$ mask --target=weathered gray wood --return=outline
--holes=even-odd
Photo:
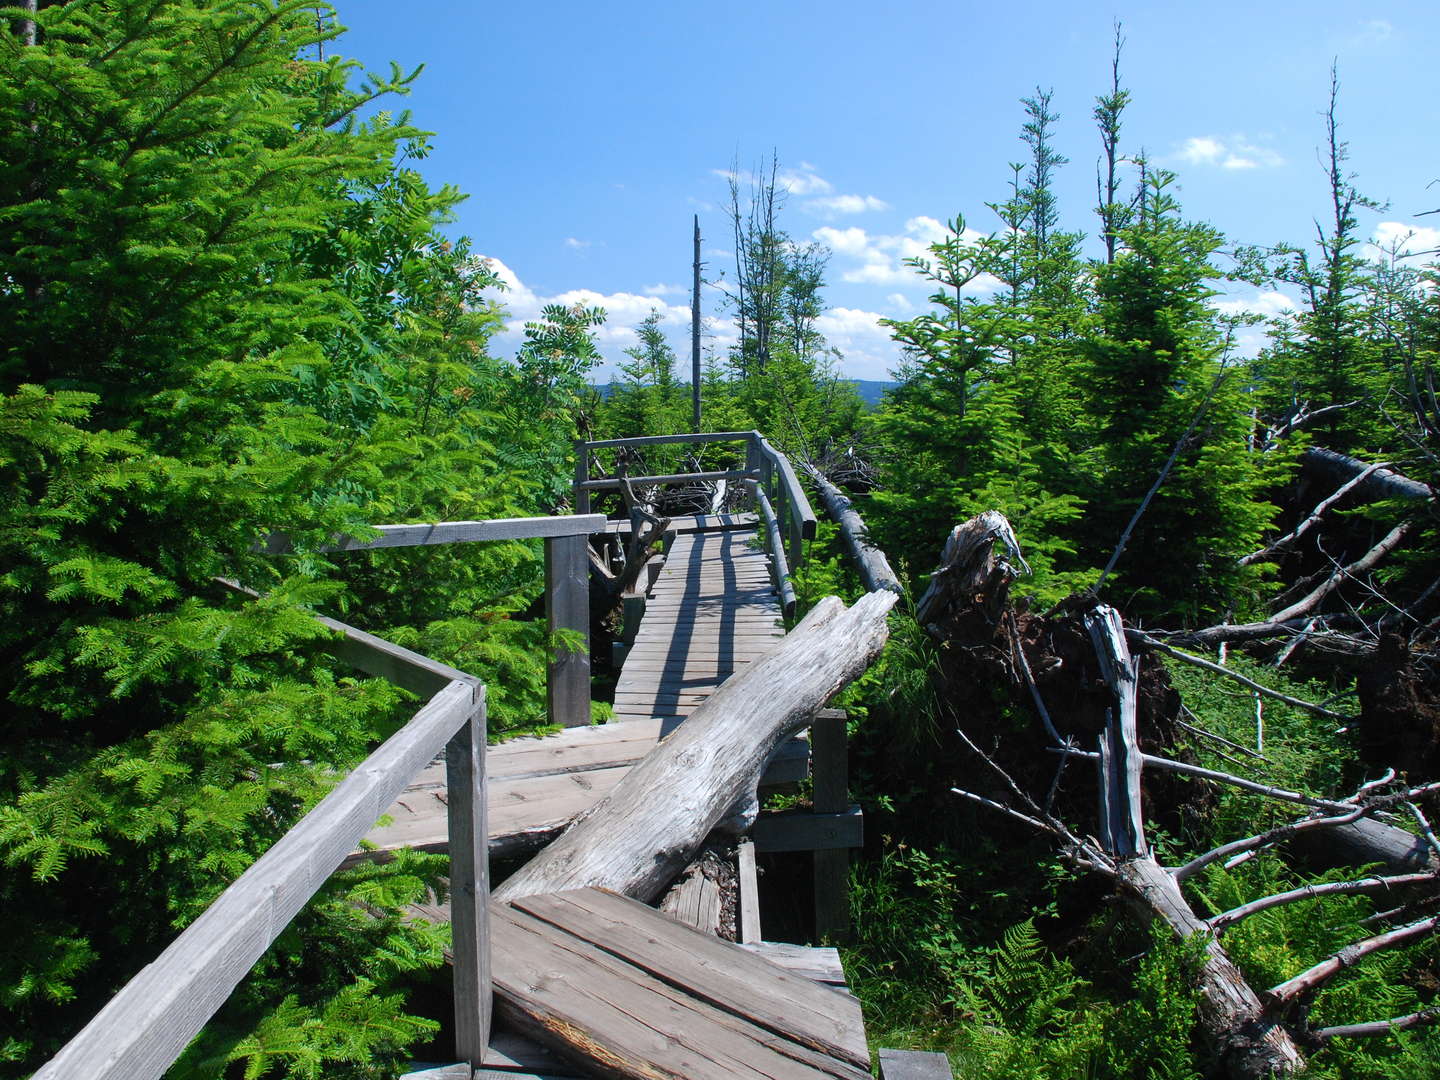
[[[652,911],[636,901],[595,888],[552,895],[526,897],[514,902],[515,908],[534,918],[547,922],[671,985],[681,987],[703,1001],[807,1047],[856,1066],[868,1068],[869,1058],[856,1002],[827,987],[790,974],[747,951]]]
[[[1182,941],[1198,937],[1205,942],[1205,957],[1199,973],[1201,994],[1199,1011],[1203,1028],[1219,1044],[1232,1075],[1251,1077],[1286,1076],[1304,1069],[1304,1061],[1293,1041],[1275,1017],[1267,1011],[1245,978],[1183,896],[1172,876],[1148,854],[1118,863],[1118,880],[1147,917],[1162,919]]]
[[[716,855],[707,848],[685,869],[678,881],[667,891],[658,906],[659,910],[680,922],[715,937],[725,937],[723,921],[723,895],[721,882],[715,872]]]
[[[628,768],[652,749],[664,733],[679,722],[645,717],[585,728],[574,728],[543,738],[519,739],[490,747],[487,754],[489,851],[493,858],[537,848],[598,802],[616,786]],[[443,853],[448,847],[448,802],[443,765],[431,764],[385,810],[390,823],[372,828],[364,838],[370,849],[352,851],[343,865],[352,866],[403,848]],[[809,772],[809,742],[799,736],[782,743],[761,774],[762,789],[803,780]]]
[[[1429,485],[1415,481],[1395,471],[1383,468],[1374,471],[1357,489],[1357,496],[1371,500],[1391,498],[1414,499],[1428,499],[1434,494]],[[1323,448],[1313,446],[1306,449],[1302,455],[1302,467],[1337,484],[1353,479],[1368,468],[1369,464],[1358,459]]]
[[[812,800],[814,811],[823,814],[843,812],[849,808],[846,715],[843,710],[826,709],[817,714],[811,728],[813,793]],[[815,934],[817,938],[843,939],[849,933],[849,848],[831,848],[814,851],[813,860]]]
[[[1141,777],[1144,758],[1138,743],[1137,711],[1138,659],[1130,655],[1120,614],[1108,605],[1098,605],[1084,614],[1083,620],[1095,648],[1102,676],[1114,697],[1105,728],[1099,738],[1099,790],[1102,837],[1108,852],[1124,857],[1142,854],[1147,851],[1141,800]]]
[[[787,617],[793,614],[797,599],[791,578],[779,521],[764,488],[752,482],[751,487],[764,522],[776,589],[780,594],[782,607]]]
[[[590,635],[587,544],[584,536],[567,536],[548,539],[545,545],[546,569],[546,610],[547,628],[552,635],[558,630],[573,631],[583,636],[583,646],[573,650],[560,649],[548,663],[547,692],[548,715],[551,723],[567,727],[588,725],[590,721]]]
[[[482,1065],[489,1042],[492,1008],[491,956],[488,930],[489,878],[486,771],[486,718],[484,690],[481,686],[474,715],[449,742],[446,749],[453,980],[456,1056],[476,1069]]]
[[[788,1080],[829,1076],[863,1080],[869,1074],[838,1059],[830,1058],[708,1003],[533,916],[502,906],[494,911],[497,999],[509,1024],[600,1076],[650,1080]]]
[[[837,949],[833,947],[816,947],[778,942],[756,941],[742,943],[742,947],[760,956],[794,974],[832,986],[843,987],[846,979]]]
[[[384,743],[259,859],[159,956],[128,983],[83,1030],[34,1075],[41,1080],[84,1077],[88,1080],[153,1080],[164,1072],[220,1006],[251,967],[332,872],[409,779],[443,747],[476,710],[474,685],[456,681],[435,695],[401,730]]]
[[[619,490],[626,484],[633,485],[659,485],[717,481],[721,480],[734,481],[752,478],[750,474],[743,470],[716,470],[683,473],[601,478],[589,480],[576,486],[582,491],[609,490]]]
[[[780,485],[797,520],[800,536],[804,539],[814,539],[816,527],[816,517],[802,486],[788,457],[778,451],[762,437],[760,443],[762,453],[771,459],[780,475]]]
[[[952,1080],[953,1074],[947,1057],[944,1053],[888,1049],[878,1049],[878,1055],[881,1080]]]
[[[754,530],[757,520],[755,514],[745,513],[723,513],[721,514],[687,514],[672,517],[670,529],[678,534],[749,530]],[[624,520],[607,521],[604,531],[624,534],[631,531],[631,522]]]
[[[750,840],[741,840],[737,847],[738,903],[738,939],[743,943],[754,943],[762,940],[761,918],[758,891],[758,873],[754,841]]]
[[[847,610],[837,597],[821,600],[795,631],[780,641],[772,653],[729,680],[662,745],[635,766],[595,810],[508,879],[495,895],[505,899],[596,884],[648,901],[691,859],[706,835],[755,787],[764,764],[781,742],[804,726],[829,698],[869,665],[888,637],[887,614],[896,598],[890,593],[872,593]]]
[[[809,463],[802,462],[801,467],[814,483],[826,511],[839,527],[841,535],[868,591],[887,590],[902,595],[904,591],[884,552],[870,542],[867,528],[849,497]]]
[[[473,1080],[473,1068],[468,1064],[462,1063],[448,1065],[420,1068],[402,1075],[399,1080]]]
[[[593,441],[583,444],[590,449],[599,449],[614,448],[623,446],[632,447],[655,445],[669,445],[681,443],[702,443],[748,441],[754,433],[747,431],[725,432],[696,433],[654,436],[649,436]]]
[[[459,543],[579,536],[585,536],[605,529],[604,515],[577,514],[527,518],[493,519],[489,520],[387,525],[375,526],[379,536],[370,541],[341,535],[320,550],[337,552]],[[263,549],[267,554],[281,554],[291,550],[291,540],[282,531],[267,536]]]
[[[763,812],[754,824],[753,835],[757,852],[802,851],[818,851],[841,848],[857,848],[863,846],[863,813],[857,803],[838,813],[819,813],[803,810]]]
[[[572,494],[576,514],[589,514],[591,510],[590,492],[583,486],[589,478],[589,451],[591,444],[577,439],[573,444],[575,459],[575,473]]]

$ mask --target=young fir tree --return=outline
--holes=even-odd
[[[368,553],[333,563],[315,552],[334,532],[363,533],[366,521],[483,517],[535,510],[545,497],[531,473],[501,459],[496,445],[528,415],[511,400],[518,378],[483,352],[498,316],[484,298],[489,272],[437,233],[460,195],[427,189],[405,159],[425,152],[422,132],[388,113],[357,119],[380,94],[404,90],[408,76],[362,77],[351,63],[308,59],[337,28],[317,25],[313,4],[165,1],[144,6],[56,2],[35,14],[36,32],[0,41],[0,685],[8,712],[0,752],[0,902],[28,932],[0,942],[0,1075],[28,1075],[415,705],[382,681],[357,681],[326,658],[310,606],[355,604],[372,630],[429,638],[444,658],[489,679],[515,634],[487,630],[534,595],[537,557],[517,545],[468,560],[445,554],[416,569],[412,553]],[[439,934],[398,920],[397,907],[434,884],[434,861],[420,857],[332,880],[244,983],[180,1070],[214,1076],[235,1060],[257,1076],[279,1063],[298,1075],[376,1075],[435,1025],[406,1013],[405,973],[441,962]],[[297,552],[280,558],[257,554],[254,541],[276,527],[291,533]],[[227,599],[214,577],[237,577],[267,594],[255,604]]]

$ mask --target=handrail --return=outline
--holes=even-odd
[[[156,960],[142,969],[64,1048],[35,1074],[35,1080],[158,1080],[221,1006],[241,980],[410,781],[446,744],[454,744],[451,760],[467,762],[475,780],[451,789],[451,812],[469,814],[471,828],[484,837],[485,688],[476,679],[450,681],[397,733],[389,738],[219,896]],[[483,860],[472,867],[457,865],[452,851],[452,886],[457,896],[467,893],[453,881],[469,882],[466,901],[476,908],[468,921],[476,927],[486,910]],[[457,1020],[477,1034],[468,1014],[473,1004],[480,1027],[488,1029],[488,1010],[470,994],[465,1002],[466,1019],[461,1020],[460,984],[489,986],[489,973],[457,968]],[[480,1040],[478,1054],[467,1046],[461,1056],[479,1066],[487,1039]],[[461,812],[454,807],[457,792],[475,793]],[[476,745],[482,751],[476,760],[470,757]],[[467,963],[456,949],[456,965]]]
[[[341,636],[331,647],[342,660],[417,693],[431,695],[427,703],[260,857],[152,962],[139,972],[34,1076],[35,1080],[158,1080],[223,1004],[235,987],[416,775],[444,748],[446,752],[452,941],[457,1059],[480,1069],[489,1041],[492,993],[488,936],[488,834],[485,784],[486,688],[476,677],[333,619],[315,618]],[[605,528],[602,514],[378,527],[380,538],[366,542],[340,537],[330,551],[526,538],[546,539],[548,626],[582,630],[588,638],[588,605],[584,550],[587,535]],[[588,648],[550,662],[550,714],[589,714]],[[278,553],[291,549],[288,536],[273,532],[258,549]],[[236,582],[217,578],[221,585],[254,598],[259,595]]]
[[[674,484],[704,480],[740,480],[753,489],[766,523],[765,537],[773,558],[777,589],[781,594],[787,615],[794,611],[794,588],[790,578],[791,570],[804,564],[804,541],[815,538],[817,519],[789,457],[774,448],[759,431],[695,433],[575,442],[576,465],[573,489],[576,514],[589,514],[591,491],[618,488],[624,483],[621,478],[590,479],[589,472],[589,452],[598,449],[691,443],[742,442],[747,446],[744,469],[683,473],[623,478],[631,483]]]

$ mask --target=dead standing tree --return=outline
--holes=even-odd
[[[1423,911],[1434,902],[1438,871],[1429,859],[1420,869],[1311,886],[1259,898],[1209,918],[1198,913],[1184,894],[1182,884],[1213,862],[1242,860],[1306,834],[1352,826],[1383,810],[1409,805],[1440,787],[1437,783],[1395,791],[1393,772],[1341,798],[1323,799],[1176,761],[1142,750],[1140,734],[1141,657],[1131,653],[1124,624],[1115,610],[1088,597],[1077,605],[1105,689],[1104,717],[1090,749],[1079,744],[1087,736],[1062,735],[1038,685],[1008,601],[1008,590],[1023,566],[1013,532],[1002,515],[991,511],[957,527],[947,543],[943,563],[918,610],[921,623],[951,641],[957,630],[987,628],[992,636],[1008,639],[1016,688],[1029,690],[1060,765],[1072,758],[1093,761],[1097,771],[1098,806],[1096,836],[1074,827],[1015,780],[1010,771],[961,730],[958,735],[986,765],[997,781],[997,798],[957,787],[954,792],[1050,837],[1072,865],[1109,878],[1145,920],[1160,920],[1182,939],[1200,938],[1204,946],[1196,976],[1201,995],[1200,1021],[1230,1076],[1246,1078],[1291,1075],[1306,1067],[1299,1043],[1386,1033],[1390,1030],[1440,1021],[1440,1010],[1317,1030],[1306,1026],[1302,1005],[1335,974],[1366,956],[1433,932],[1440,917]],[[1257,992],[1223,948],[1222,933],[1237,922],[1280,905],[1331,895],[1346,895],[1400,889],[1422,905],[1396,910],[1410,921],[1354,944],[1273,988]],[[1222,845],[1177,867],[1163,867],[1146,841],[1142,786],[1145,769],[1183,772],[1307,807],[1304,815],[1281,827]]]

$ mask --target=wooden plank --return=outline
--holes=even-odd
[[[485,1062],[486,1068],[494,1071],[496,1075],[517,1078],[517,1074],[524,1075],[532,1074],[573,1076],[578,1074],[551,1051],[532,1040],[508,1029],[500,1029],[493,1034]]]
[[[619,490],[626,481],[632,485],[658,485],[677,484],[694,482],[731,481],[747,479],[751,474],[741,470],[715,470],[684,473],[601,478],[592,479],[576,485],[581,490],[587,491],[604,490]]]
[[[453,988],[456,1056],[473,1068],[481,1067],[489,1044],[492,1010],[491,956],[488,929],[489,883],[486,771],[486,723],[485,700],[482,687],[475,714],[448,743],[446,751],[452,942]]]
[[[754,432],[744,431],[697,433],[637,437],[592,441],[582,444],[588,449],[614,448],[623,446],[633,447],[687,443],[704,443],[746,441],[752,438]]]
[[[794,851],[814,851],[838,848],[857,848],[863,846],[863,816],[859,805],[852,805],[845,813],[823,814],[802,811],[762,812],[752,831],[758,852]]]
[[[828,1075],[860,1080],[869,1075],[837,1061],[827,1070],[821,1055],[758,1027],[741,1025],[733,1016],[688,996],[614,957],[506,905],[497,905],[493,917],[496,942],[496,993],[508,1022],[580,1065],[602,1062],[608,1075],[645,1080],[796,1080]]]
[[[816,813],[835,813],[844,811],[849,807],[846,716],[843,710],[825,709],[818,712],[811,726],[813,787],[812,804]],[[815,935],[817,939],[839,939],[848,934],[850,918],[848,885],[850,860],[848,848],[832,848],[814,851],[813,861]]]
[[[569,822],[609,793],[630,767],[653,748],[661,732],[675,727],[679,717],[670,720],[645,718],[604,726],[648,730],[652,737],[580,747],[592,761],[590,767],[567,770],[552,761],[545,773],[529,776],[491,776],[487,782],[489,851],[492,857],[533,847],[561,831]],[[448,796],[439,767],[433,765],[423,773],[420,782],[399,794],[385,812],[392,822],[372,828],[364,838],[373,850],[351,850],[343,865],[352,866],[387,852],[407,847],[434,852],[446,851],[448,834]],[[770,787],[806,778],[809,766],[809,741],[797,737],[782,744],[763,772],[760,785]],[[494,773],[495,755],[504,745],[490,748],[489,761]]]
[[[948,1058],[944,1053],[888,1049],[879,1049],[878,1053],[881,1080],[952,1080],[953,1075]]]
[[[516,899],[513,907],[561,929],[675,987],[683,989],[707,1003],[824,1054],[868,1070],[869,1060],[858,1004],[829,988],[787,973],[752,954],[658,913],[638,902],[597,888]]]
[[[763,437],[760,441],[762,452],[768,452],[780,474],[780,484],[798,520],[800,535],[805,539],[813,539],[816,531],[816,517],[788,457],[776,450]]]
[[[456,681],[434,696],[399,732],[386,741],[229,887],[155,961],[144,968],[63,1049],[34,1075],[41,1080],[82,1077],[88,1080],[153,1080],[163,1073],[221,1005],[241,979],[355,845],[383,807],[389,804],[413,775],[440,750],[475,711],[474,686]]]
[[[406,1073],[401,1076],[399,1080],[473,1080],[473,1071],[470,1065],[465,1063],[450,1064],[450,1065],[423,1067]]]
[[[347,536],[339,536],[320,550],[335,552],[456,543],[583,536],[604,530],[605,515],[578,514],[540,517],[428,523],[380,525],[375,527],[379,535],[373,540],[361,540]],[[284,532],[273,532],[265,539],[263,549],[266,554],[281,554],[292,550],[291,540]]]
[[[672,516],[669,530],[679,534],[720,532],[736,530],[754,530],[756,523],[755,515],[748,513],[725,513],[721,514],[701,514]],[[627,520],[611,520],[606,523],[605,532],[625,534],[632,532],[632,523]]]
[[[663,913],[710,936],[721,938],[725,937],[723,922],[723,891],[719,876],[719,856],[711,849],[702,849],[701,853],[686,869],[677,883],[670,888],[660,902],[658,909]]]
[[[547,678],[547,703],[550,722],[567,727],[588,725],[590,721],[590,667],[589,572],[586,537],[580,535],[550,538],[545,541],[547,628],[552,635],[559,630],[574,631],[582,636],[583,644],[575,650],[559,650],[549,663]]]
[[[843,987],[846,981],[838,950],[832,947],[816,947],[787,943],[757,941],[743,943],[742,947],[760,956],[792,973],[814,981],[837,987]]]
[[[761,921],[758,892],[758,876],[755,851],[753,840],[741,840],[737,847],[738,891],[739,912],[738,917],[740,943],[758,942],[762,939]]]

